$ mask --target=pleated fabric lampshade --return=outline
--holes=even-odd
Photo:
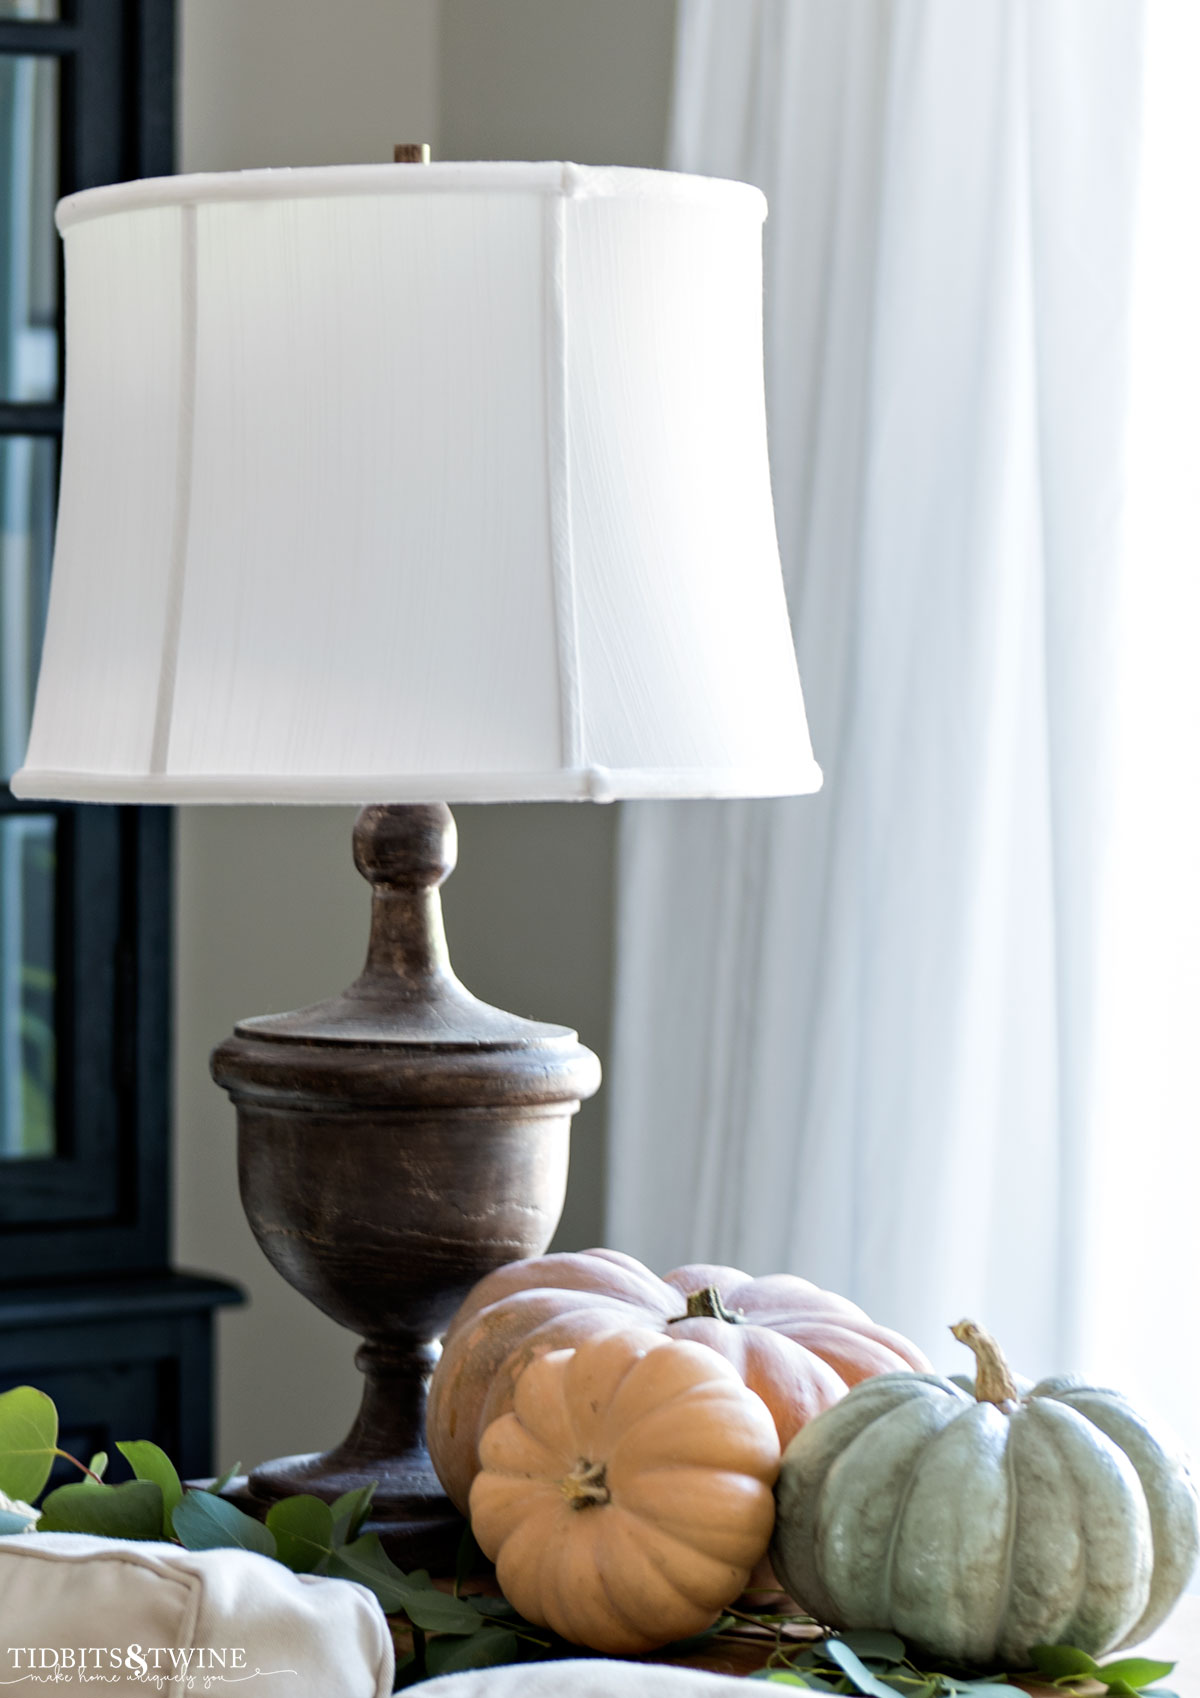
[[[645,171],[560,165],[445,164],[266,171],[165,179],[82,192],[58,208],[66,249],[68,366],[62,488],[48,627],[27,762],[12,782],[18,795],[120,801],[446,801],[793,794],[818,787],[784,602],[766,456],[761,324],[761,194],[744,185]]]

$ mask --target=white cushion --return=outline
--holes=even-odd
[[[395,1657],[390,1632],[377,1600],[366,1588],[341,1580],[295,1574],[263,1555],[235,1549],[190,1552],[172,1544],[112,1540],[78,1534],[36,1533],[0,1538],[0,1683],[28,1670],[45,1677],[55,1670],[78,1670],[82,1659],[93,1680],[56,1680],[56,1691],[140,1694],[189,1690],[185,1683],[172,1684],[169,1677],[186,1662],[195,1677],[191,1690],[203,1691],[210,1671],[214,1693],[239,1680],[250,1698],[385,1698],[391,1692]],[[120,1676],[116,1684],[94,1680],[97,1673]],[[158,1688],[151,1678],[157,1669],[164,1683]]]

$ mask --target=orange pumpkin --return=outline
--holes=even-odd
[[[683,1267],[660,1279],[627,1254],[604,1249],[542,1257],[508,1264],[481,1280],[459,1310],[445,1338],[442,1357],[433,1376],[427,1418],[427,1442],[438,1476],[455,1505],[464,1513],[478,1464],[478,1442],[489,1423],[512,1408],[514,1382],[524,1367],[540,1355],[616,1330],[645,1326],[668,1337],[705,1344],[725,1357],[770,1410],[783,1447],[807,1421],[839,1400],[849,1386],[874,1375],[908,1369],[931,1371],[926,1357],[904,1337],[875,1324],[853,1303],[788,1274],[755,1279],[735,1269],[702,1264]]]
[[[544,1355],[528,1364],[514,1386],[513,1409],[488,1426],[481,1442],[481,1465],[470,1491],[470,1516],[476,1540],[496,1565],[501,1590],[522,1615],[576,1643],[610,1654],[635,1654],[705,1629],[744,1588],[751,1568],[764,1554],[774,1521],[773,1485],[779,1468],[779,1441],[767,1409],[719,1354],[692,1343],[671,1344],[663,1335],[634,1327]]]

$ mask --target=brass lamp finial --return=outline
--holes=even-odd
[[[393,154],[395,163],[422,164],[430,164],[431,154],[430,144],[426,143],[394,143]]]

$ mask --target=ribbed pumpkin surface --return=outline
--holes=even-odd
[[[929,1656],[955,1666],[1029,1668],[1034,1645],[1068,1643],[1095,1655],[1140,1642],[1164,1619],[1188,1581],[1200,1544],[1195,1490],[1183,1461],[1119,1395],[1069,1378],[1049,1379],[1003,1402],[982,1401],[945,1379],[912,1374],[881,1377],[859,1387],[797,1435],[784,1453],[770,1561],[783,1586],[823,1622],[842,1629],[889,1629]]]
[[[576,1643],[610,1654],[638,1653],[702,1630],[743,1590],[752,1566],[763,1556],[772,1527],[779,1444],[770,1415],[725,1360],[698,1345],[672,1343],[644,1329],[631,1329],[540,1357],[528,1365],[516,1383],[512,1410],[487,1427],[470,1499],[472,1528],[483,1551],[495,1560],[500,1588],[522,1615]]]
[[[629,1327],[648,1327],[672,1338],[704,1344],[724,1357],[771,1411],[782,1446],[813,1416],[838,1401],[849,1387],[868,1377],[907,1368],[926,1370],[930,1363],[912,1343],[875,1323],[851,1302],[792,1275],[775,1275],[755,1279],[734,1268],[703,1264],[685,1266],[660,1279],[632,1257],[604,1249],[531,1259],[501,1267],[476,1286],[452,1322],[432,1384],[427,1421],[428,1448],[443,1486],[458,1508],[465,1512],[483,1430],[498,1416],[511,1409],[515,1379],[529,1362],[546,1353]],[[689,1308],[714,1308],[705,1295],[715,1293],[723,1314],[688,1314]]]

